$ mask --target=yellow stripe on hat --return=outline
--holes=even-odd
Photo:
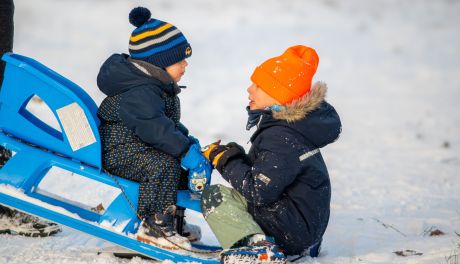
[[[130,39],[130,41],[135,42],[144,38],[154,35],[156,35],[166,30],[172,26],[172,25],[168,23],[162,26],[157,29],[150,31],[145,32],[136,36],[132,36]]]
[[[169,32],[162,36],[162,37],[150,40],[151,41],[148,41],[133,45],[129,44],[129,49],[134,50],[139,50],[147,47],[153,45],[163,42],[176,35],[180,33],[181,32],[177,29],[174,30]]]

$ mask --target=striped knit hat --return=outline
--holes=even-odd
[[[151,13],[147,8],[141,7],[137,7],[132,10],[129,15],[129,20],[131,24],[137,27],[132,33],[129,42],[129,52],[132,58],[145,61],[162,68],[165,68],[183,60],[191,56],[192,50],[190,45],[181,31],[171,24],[157,19],[151,18]]]

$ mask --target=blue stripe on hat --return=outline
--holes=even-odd
[[[146,29],[154,28],[158,26],[163,23],[166,23],[163,21],[158,20],[154,20],[152,21],[147,23],[138,28],[137,28],[132,32],[132,36],[133,36],[139,32],[140,32]]]
[[[181,43],[186,41],[185,37],[183,35],[178,38],[162,46],[157,47],[141,53],[131,53],[132,58],[137,59],[144,58],[152,55],[169,49]]]

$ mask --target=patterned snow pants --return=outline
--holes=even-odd
[[[187,178],[181,177],[181,169],[179,161],[174,157],[156,149],[149,149],[145,152],[135,154],[136,159],[132,159],[127,163],[120,164],[113,168],[107,168],[109,172],[121,177],[140,183],[138,205],[138,213],[143,219],[156,213],[163,213],[168,206],[176,204],[177,198],[177,190],[186,188],[187,182]]]

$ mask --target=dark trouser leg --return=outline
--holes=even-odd
[[[0,58],[7,52],[12,52],[13,48],[14,26],[14,22],[13,18],[14,14],[14,4],[13,0],[0,0]],[[34,229],[41,230],[38,236],[45,236],[52,235],[60,231],[60,229],[56,224],[48,222],[42,222],[45,224],[39,224],[35,221],[31,228]],[[11,151],[1,146],[0,147],[0,169],[10,159],[12,155]],[[6,215],[9,217],[14,217],[17,213],[17,211],[11,209],[0,205],[0,215]],[[5,62],[2,60],[0,60],[0,89],[2,85],[4,78]],[[31,233],[25,232],[24,235],[36,236]],[[28,218],[30,219],[36,219],[34,218]]]
[[[13,0],[1,0],[0,3],[0,58],[6,52],[11,52],[13,47],[13,42],[14,26],[13,22],[14,6]],[[0,86],[3,81],[3,76],[5,64],[2,60],[0,63]]]
[[[178,160],[162,152],[159,159],[156,159],[146,167],[145,181],[141,183],[139,201],[139,214],[144,217],[148,217],[155,213],[159,213],[162,214],[169,205],[175,205],[177,200],[177,190],[181,173]]]
[[[14,24],[13,23],[14,5],[13,0],[0,0],[0,57],[2,57],[4,53],[12,51],[13,45]],[[6,162],[11,156],[11,152],[0,145],[0,169]],[[3,82],[4,74],[5,62],[0,59],[0,88]]]
[[[142,219],[146,218],[156,213],[163,213],[167,206],[176,204],[177,198],[177,190],[181,173],[179,161],[175,158],[163,152],[154,149],[150,149],[144,152],[136,154],[134,159],[129,163],[108,170],[113,174],[139,183],[139,191],[138,208],[137,212]]]
[[[113,168],[105,167],[110,173],[139,183],[139,195],[137,212],[142,219],[146,218],[156,213],[163,213],[167,206],[176,204],[177,198],[177,190],[181,173],[180,164],[178,160],[170,155],[155,149],[149,149],[141,153],[131,154],[129,162],[118,162]],[[112,161],[108,164],[114,164]]]

